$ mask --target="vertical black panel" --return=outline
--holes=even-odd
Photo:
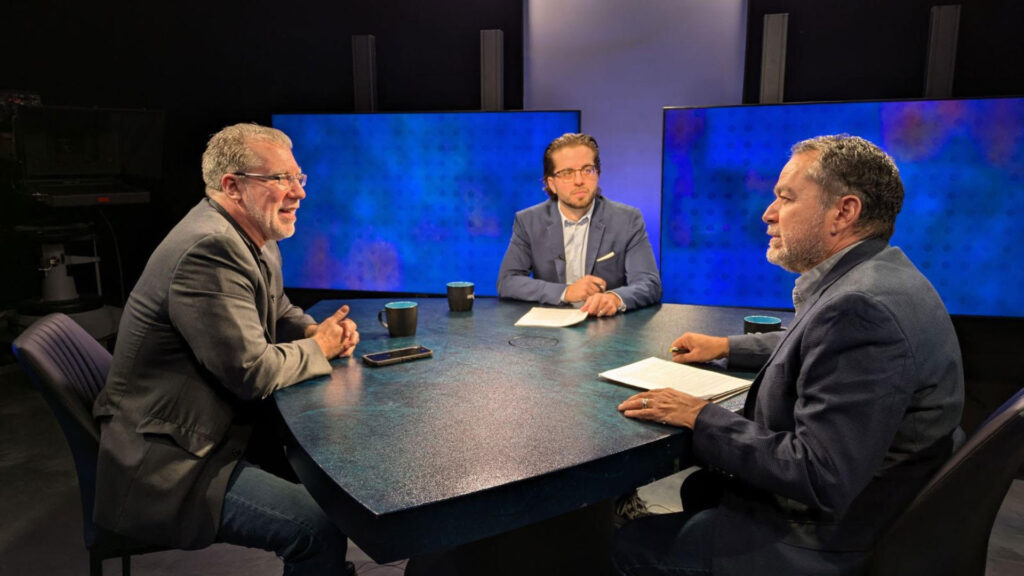
[[[788,14],[766,14],[764,18],[761,62],[760,103],[780,103],[784,101],[784,86],[786,62],[786,51]]]
[[[375,39],[373,35],[354,35],[352,39],[352,49],[354,96],[354,111],[359,112],[372,112],[377,110],[377,85]]]
[[[504,63],[503,34],[501,30],[480,30],[480,65],[481,87],[481,109],[495,111],[504,109]]]
[[[931,7],[924,90],[923,95],[929,98],[947,98],[952,96],[955,68],[960,12],[960,5],[944,5]]]

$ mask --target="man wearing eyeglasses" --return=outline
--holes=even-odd
[[[549,200],[516,213],[512,237],[499,271],[498,292],[500,297],[551,304],[573,304],[593,316],[608,316],[657,303],[661,296],[660,278],[642,215],[636,208],[604,198],[599,187],[600,161],[598,144],[591,135],[570,133],[561,136],[550,143],[544,154],[544,184]]]
[[[93,407],[101,428],[94,520],[101,526],[135,539],[163,546],[195,550],[218,541],[269,550],[284,560],[286,574],[331,575],[354,574],[354,566],[346,561],[347,540],[302,486],[275,475],[253,463],[258,438],[273,438],[266,399],[276,390],[331,371],[330,358],[352,355],[360,337],[345,305],[320,325],[289,301],[284,292],[278,241],[293,235],[306,180],[292,154],[290,138],[278,130],[248,123],[225,127],[210,139],[202,163],[207,195],[175,227],[155,250],[125,307],[107,383]]]

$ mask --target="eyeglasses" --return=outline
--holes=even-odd
[[[567,168],[553,173],[553,176],[557,179],[565,181],[573,180],[577,171],[585,178],[590,178],[596,176],[599,172],[597,167],[593,165],[587,165],[579,169]]]
[[[261,174],[239,172],[231,173],[237,176],[256,178],[265,181],[274,181],[281,190],[287,191],[291,189],[294,183],[304,188],[307,182],[307,175],[302,173],[294,175],[285,173],[269,175]]]

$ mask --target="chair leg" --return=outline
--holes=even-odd
[[[99,554],[95,553],[93,550],[89,550],[89,556],[90,576],[102,576],[103,572],[102,559]]]
[[[131,576],[131,571],[130,561],[131,555],[123,555],[122,558],[122,576]]]

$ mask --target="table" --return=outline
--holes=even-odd
[[[417,335],[391,339],[375,317],[387,300],[322,301],[308,310],[318,321],[346,302],[362,336],[355,357],[333,361],[333,374],[278,391],[273,395],[286,428],[289,459],[297,474],[326,512],[362,550],[379,563],[443,551],[606,501],[690,465],[689,430],[624,418],[615,407],[635,390],[598,379],[597,373],[651,356],[668,357],[669,344],[685,330],[726,336],[742,330],[742,317],[760,310],[665,304],[632,311],[609,318],[592,318],[569,328],[513,327],[514,322],[535,304],[485,298],[478,299],[470,312],[449,312],[445,298],[420,298]],[[433,349],[433,358],[378,368],[364,366],[358,355],[419,344]],[[774,312],[787,326],[793,314]]]

